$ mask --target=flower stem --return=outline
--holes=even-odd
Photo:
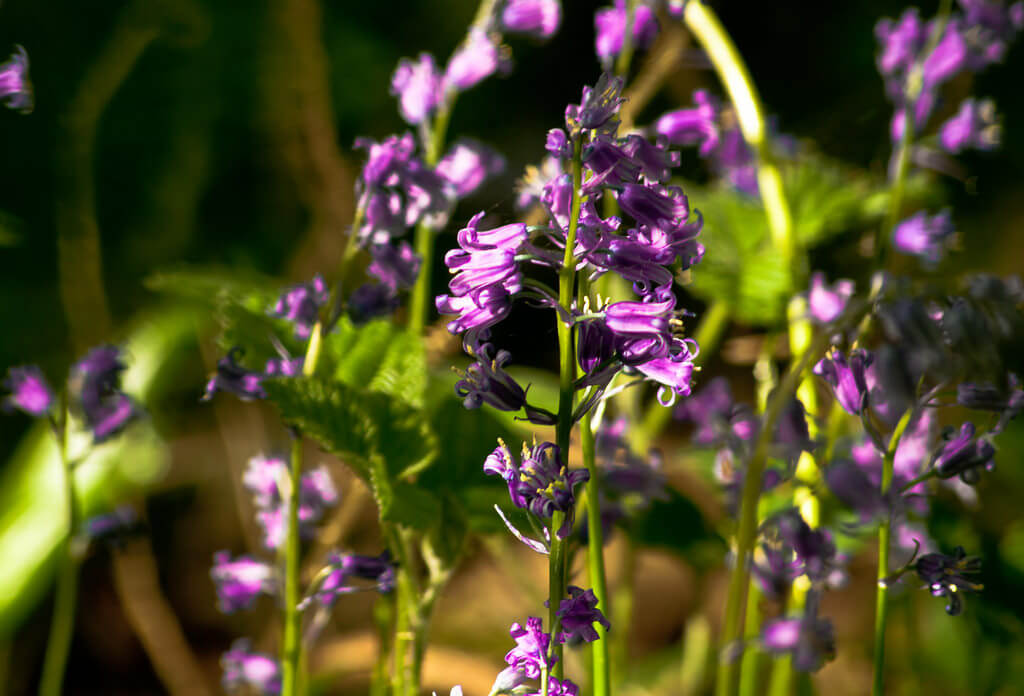
[[[761,593],[757,583],[751,578],[748,590],[748,604],[744,624],[744,635],[747,647],[744,652],[740,669],[739,692],[740,696],[755,696],[759,693],[758,688],[764,660],[761,651],[751,648],[752,642],[759,636],[762,617],[759,602]]]
[[[580,423],[580,434],[582,457],[586,468],[591,475],[586,485],[588,545],[588,570],[589,580],[598,601],[598,606],[604,613],[609,611],[607,586],[603,553],[603,533],[600,506],[600,483],[595,454],[595,438],[589,413],[583,417]],[[599,623],[596,627],[599,639],[591,643],[592,655],[592,696],[611,696],[609,645],[604,626]]]
[[[885,628],[887,617],[887,583],[890,539],[891,535],[891,514],[885,517],[880,524],[878,542],[878,558],[874,647],[874,659],[872,696],[882,696],[884,691]],[[895,455],[900,440],[911,420],[914,410],[908,409],[897,424],[889,443],[883,462],[881,489],[883,497],[887,494],[892,483]]]
[[[377,628],[378,644],[378,652],[371,680],[370,696],[388,696],[388,685],[389,665],[392,653],[393,641],[393,629],[395,617],[395,600],[394,591],[377,597],[374,607],[374,620]]]
[[[285,547],[284,628],[281,659],[282,665],[282,696],[294,696],[298,695],[300,653],[301,649],[301,613],[297,606],[300,600],[300,543],[298,525],[298,501],[301,482],[303,450],[301,433],[294,433],[292,441],[289,473],[290,483],[287,499],[287,525]]]
[[[616,59],[614,67],[615,74],[624,78],[627,76],[635,49],[633,41],[633,26],[635,15],[637,0],[627,0],[626,5],[626,14],[621,47],[619,54]]]
[[[40,696],[59,696],[62,692],[62,685],[73,635],[78,583],[78,562],[74,547],[74,538],[78,525],[78,507],[75,500],[74,483],[74,473],[67,456],[66,430],[67,426],[67,397],[66,392],[62,398],[63,405],[61,419],[53,429],[58,446],[68,522],[68,527],[63,542],[59,548],[59,567],[57,572],[55,601],[39,691]]]
[[[796,241],[792,233],[792,218],[784,192],[781,174],[766,134],[766,124],[760,99],[746,66],[734,44],[712,10],[704,2],[688,2],[683,16],[687,26],[704,49],[727,92],[736,112],[740,128],[746,142],[757,153],[757,177],[760,195],[765,209],[774,246],[783,256],[789,267],[795,256]]]

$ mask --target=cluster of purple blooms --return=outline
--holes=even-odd
[[[961,73],[977,73],[1003,60],[1008,47],[1024,25],[1024,2],[1007,5],[998,0],[958,0],[959,10],[924,22],[915,8],[909,8],[898,20],[884,19],[877,24],[875,32],[879,43],[878,68],[885,82],[886,92],[896,107],[891,130],[892,141],[902,142],[909,123],[914,139],[926,132],[933,116],[943,111],[941,87]],[[937,143],[943,152],[953,155],[969,150],[992,150],[1000,144],[1000,125],[993,100],[967,97],[937,129]],[[900,224],[894,231],[893,244],[898,251],[921,258],[933,266],[943,258],[952,240],[953,227],[948,212],[931,216],[921,212]],[[942,158],[922,157],[914,160],[939,162]],[[928,142],[923,142],[919,149],[923,152]]]
[[[327,565],[323,568],[299,605],[299,609],[316,608],[318,612],[327,612],[340,596],[362,589],[376,589],[381,592],[390,592],[394,586],[394,567],[387,552],[377,557],[349,554],[330,553]],[[234,557],[227,551],[219,551],[214,556],[211,573],[221,611],[228,613],[251,608],[260,595],[279,597],[283,583],[277,564],[246,554]],[[280,549],[284,541],[287,507],[281,493],[281,485],[289,476],[287,464],[283,458],[258,456],[251,459],[243,476],[243,485],[252,494],[265,549],[272,551]],[[281,676],[277,660],[261,653],[251,651],[247,640],[239,640],[222,658],[224,688],[233,691],[247,685],[267,694],[281,693]],[[338,494],[325,467],[321,467],[304,473],[298,491],[299,538],[308,540],[313,537],[326,509],[337,504]],[[371,581],[372,585],[364,588],[358,581]]]

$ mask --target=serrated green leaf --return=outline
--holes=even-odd
[[[437,454],[437,440],[427,426],[424,414],[381,393],[368,391],[323,378],[281,378],[264,380],[263,384],[269,400],[277,406],[284,421],[320,443],[326,450],[342,458],[372,487],[383,489],[384,483],[411,476],[429,464]],[[387,470],[380,469],[379,462],[383,462]]]
[[[422,407],[426,391],[428,371],[422,338],[416,336],[386,320],[376,320],[359,327],[355,326],[344,316],[334,331],[324,340],[325,357],[332,366],[335,378],[352,386],[364,387],[391,395],[413,406]]]

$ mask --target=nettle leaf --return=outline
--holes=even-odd
[[[348,385],[369,388],[395,397],[413,406],[422,407],[426,393],[428,374],[423,339],[386,320],[374,320],[358,328],[345,316],[324,342],[325,357],[333,367],[331,371],[335,378]]]
[[[279,378],[264,380],[263,384],[269,400],[277,406],[284,421],[320,443],[325,450],[340,457],[378,493],[385,498],[391,494],[385,485],[412,476],[432,462],[438,452],[437,439],[429,428],[423,413],[384,394],[361,389],[323,378]],[[392,503],[389,499],[377,500],[382,512]]]

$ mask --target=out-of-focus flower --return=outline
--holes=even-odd
[[[464,138],[455,142],[438,164],[434,171],[455,187],[456,195],[461,198],[469,195],[478,189],[487,178],[499,175],[505,169],[505,159],[497,151],[482,143],[468,138]]]
[[[221,391],[231,393],[244,401],[266,398],[266,394],[261,385],[264,374],[246,369],[238,363],[238,358],[243,354],[243,350],[237,346],[228,351],[227,355],[218,361],[216,371],[207,383],[204,395],[201,400],[206,401],[212,398],[215,393]]]
[[[830,286],[826,283],[824,272],[817,272],[812,275],[810,288],[808,292],[808,304],[810,317],[816,322],[826,324],[833,322],[841,315],[854,290],[854,282],[849,280],[839,280]]]
[[[302,608],[314,599],[323,606],[331,608],[340,596],[364,589],[352,581],[357,580],[372,581],[374,589],[382,593],[389,593],[394,589],[395,581],[394,564],[387,550],[378,556],[369,556],[354,554],[343,554],[332,553],[329,557],[327,574],[317,587],[312,597],[303,602]]]
[[[3,402],[3,408],[8,411],[15,409],[20,410],[33,417],[42,417],[48,413],[54,401],[54,395],[52,390],[38,366],[9,367],[7,376],[2,386],[10,392]]]
[[[926,212],[922,211],[898,224],[893,233],[893,242],[896,249],[904,253],[917,256],[932,264],[938,263],[945,255],[955,233],[949,211],[945,210],[933,216],[928,216]]]
[[[94,443],[100,443],[121,432],[140,412],[134,401],[120,390],[121,374],[125,369],[120,350],[113,346],[100,346],[92,350],[73,367],[71,373],[71,391],[74,404],[80,407],[87,425],[92,430]]]
[[[556,33],[560,25],[562,12],[560,0],[508,0],[502,11],[501,18],[501,25],[506,32],[525,34],[541,39],[548,39]]]
[[[32,87],[28,77],[29,61],[25,48],[18,46],[14,53],[8,61],[0,65],[0,99],[9,108],[27,113],[32,111],[34,103]]]
[[[966,99],[961,105],[957,113],[941,126],[939,136],[942,147],[949,152],[955,154],[969,149],[992,150],[1000,144],[1001,129],[993,101],[989,99],[982,100]]]
[[[297,284],[286,289],[277,301],[272,310],[274,316],[287,319],[295,324],[295,337],[304,340],[309,338],[313,327],[317,322],[320,309],[329,301],[329,295],[324,279],[318,273],[310,282]]]
[[[392,77],[391,93],[399,99],[400,112],[405,120],[412,125],[420,124],[431,116],[442,99],[442,78],[436,66],[433,56],[428,53],[421,53],[417,62],[406,58],[401,59]]]
[[[698,145],[701,157],[709,157],[719,143],[720,136],[719,123],[720,117],[718,100],[705,90],[696,90],[692,96],[696,107],[667,112],[656,121],[654,128],[656,133],[666,136],[671,143],[679,145]]]
[[[221,611],[231,613],[240,609],[249,608],[260,594],[274,595],[277,584],[273,567],[267,563],[259,561],[246,554],[233,559],[228,551],[221,551],[214,554],[214,562],[211,571],[211,576],[215,584]]]
[[[478,29],[473,29],[465,41],[451,57],[445,72],[445,84],[447,88],[464,91],[469,89],[498,70],[501,60],[499,48],[487,33]]]
[[[231,692],[247,687],[254,689],[259,693],[274,695],[280,694],[282,686],[280,665],[277,660],[267,655],[252,651],[250,640],[240,639],[234,642],[230,650],[221,656],[222,684],[226,691]]]
[[[615,0],[614,6],[600,9],[594,15],[596,34],[595,49],[599,59],[607,67],[621,51],[628,21],[626,0]],[[658,25],[653,9],[644,3],[635,3],[631,25],[631,41],[636,48],[645,48],[657,37]]]
[[[761,642],[765,649],[776,654],[789,653],[793,655],[793,667],[804,672],[815,672],[827,661],[835,658],[835,637],[831,620],[819,618],[817,612],[819,600],[817,591],[808,595],[803,616],[799,618],[778,619],[767,623],[762,631]]]
[[[951,616],[959,615],[962,611],[963,605],[961,597],[966,592],[980,592],[984,586],[973,581],[970,577],[981,572],[981,559],[976,557],[968,557],[962,547],[957,547],[951,555],[939,553],[931,553],[920,556],[917,560],[914,567],[919,577],[934,597],[946,597],[947,602],[946,611]]]

